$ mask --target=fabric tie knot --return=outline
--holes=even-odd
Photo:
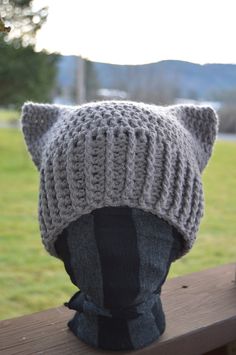
[[[137,305],[132,305],[127,307],[119,308],[107,309],[97,305],[92,301],[90,297],[81,291],[80,290],[74,294],[69,301],[70,302],[65,302],[64,305],[70,309],[76,310],[76,311],[94,315],[98,315],[105,316],[111,318],[132,319],[136,318],[144,313],[143,311],[138,311],[137,309]]]

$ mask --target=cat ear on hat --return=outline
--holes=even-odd
[[[189,104],[176,105],[170,106],[170,111],[174,113],[181,124],[191,135],[193,139],[193,143],[197,156],[200,171],[202,172],[206,166],[211,156],[215,140],[218,132],[219,126],[219,118],[217,114],[213,108],[209,106],[204,106]]]
[[[29,102],[25,102],[21,109],[21,126],[27,146],[33,161],[38,169],[40,169],[42,153],[44,147],[47,141],[47,134],[53,126],[58,119],[59,115],[59,107],[54,104],[50,104],[36,103],[28,101]]]

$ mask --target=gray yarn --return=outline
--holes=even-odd
[[[158,216],[176,228],[182,235],[186,243],[180,257],[190,250],[195,240],[204,211],[204,197],[201,174],[210,159],[219,124],[217,114],[211,107],[191,105],[173,105],[165,107],[130,101],[113,101],[88,102],[80,106],[69,106],[28,102],[22,106],[21,125],[28,148],[34,162],[40,173],[39,208],[38,215],[42,240],[46,249],[51,255],[58,257],[54,247],[54,243],[58,235],[73,221],[95,209],[107,206],[126,206],[139,208]]]

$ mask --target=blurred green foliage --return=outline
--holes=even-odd
[[[56,76],[56,66],[58,54],[49,54],[45,51],[39,52],[35,52],[35,35],[47,19],[47,8],[45,7],[35,11],[32,7],[32,1],[14,0],[0,0],[0,13],[6,23],[10,25],[12,29],[9,34],[0,34],[0,102],[1,106],[19,108],[24,102],[28,100],[45,102],[51,100],[55,84]]]
[[[34,46],[35,44],[36,33],[40,29],[47,19],[48,13],[48,7],[43,7],[36,10],[33,6],[33,0],[0,0],[0,12],[1,16],[6,24],[10,25],[11,29],[10,33],[1,36],[7,41],[13,42],[15,47],[26,46],[30,44]]]
[[[0,104],[6,106],[11,105],[18,109],[22,104],[23,102],[28,100],[45,102],[51,99],[52,91],[54,87],[56,75],[56,67],[57,55],[49,55],[44,52],[35,52],[33,47],[30,45],[26,47],[22,47],[16,48],[12,45],[0,40]]]

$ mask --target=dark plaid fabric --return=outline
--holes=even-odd
[[[113,350],[129,350],[142,348],[158,339],[165,329],[165,318],[160,298],[161,288],[168,274],[171,263],[183,247],[183,241],[179,232],[162,219],[151,213],[139,209],[123,206],[119,207],[105,207],[95,210],[90,214],[84,215],[68,226],[58,238],[55,245],[58,254],[63,261],[72,282],[80,289],[65,305],[70,308],[76,310],[74,317],[69,321],[68,325],[75,335],[88,344],[94,347]]]

